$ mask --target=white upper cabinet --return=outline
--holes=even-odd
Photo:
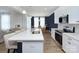
[[[63,16],[68,14],[69,16],[69,23],[72,24],[79,24],[78,20],[79,22],[79,7],[75,6],[63,6],[65,7],[60,7],[56,10],[54,11],[55,13],[55,23],[59,23],[59,17]]]

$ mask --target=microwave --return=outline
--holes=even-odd
[[[69,15],[64,16],[60,17],[59,18],[59,23],[68,23],[69,21],[68,22],[69,18]]]

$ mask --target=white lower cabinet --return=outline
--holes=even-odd
[[[23,47],[22,49],[23,53],[43,53],[43,42],[23,42],[22,46],[23,44],[22,48]]]
[[[57,28],[51,28],[51,36],[55,41],[55,30],[59,29]]]
[[[63,35],[63,42],[62,40],[63,44],[62,47],[65,52],[70,53],[79,53],[79,41],[69,36],[65,35]]]

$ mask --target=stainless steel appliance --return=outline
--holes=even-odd
[[[62,32],[61,32],[57,30],[55,32],[55,38],[57,42],[61,45],[62,45]]]
[[[65,15],[67,16],[63,16],[59,17],[59,23],[68,23],[69,19],[69,15]]]
[[[62,34],[65,33],[75,33],[75,27],[73,27],[73,30],[68,29],[66,28],[62,30],[55,30],[55,38],[57,42],[61,45],[62,45]]]

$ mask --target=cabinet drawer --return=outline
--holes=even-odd
[[[78,45],[79,47],[79,40],[73,39],[72,42],[74,45]]]
[[[77,47],[75,46],[79,47],[79,41],[71,37],[70,37],[67,42],[74,47],[74,46]]]
[[[23,52],[26,53],[39,53],[43,52],[43,42],[23,42]]]
[[[63,49],[65,52],[72,53],[79,53],[79,47],[78,49],[79,45],[79,41],[71,37],[64,35],[63,38]]]
[[[63,35],[63,40],[62,41],[63,45],[61,46],[65,46],[69,45],[68,42],[68,41],[71,42],[67,39],[70,39],[65,35]]]
[[[68,45],[72,45],[72,43],[73,39],[65,35],[63,37],[63,44]]]
[[[68,45],[64,45],[66,46],[63,46],[63,50],[67,53],[70,53],[71,51],[69,46]]]
[[[63,35],[63,42],[62,40],[63,44],[62,46],[64,51],[68,53],[71,53],[72,51],[72,47],[71,49],[72,45],[72,39],[69,37],[65,35]]]
[[[72,42],[65,41],[67,42],[63,44],[63,50],[68,53],[72,53],[77,51],[76,48],[76,46],[72,44]]]

